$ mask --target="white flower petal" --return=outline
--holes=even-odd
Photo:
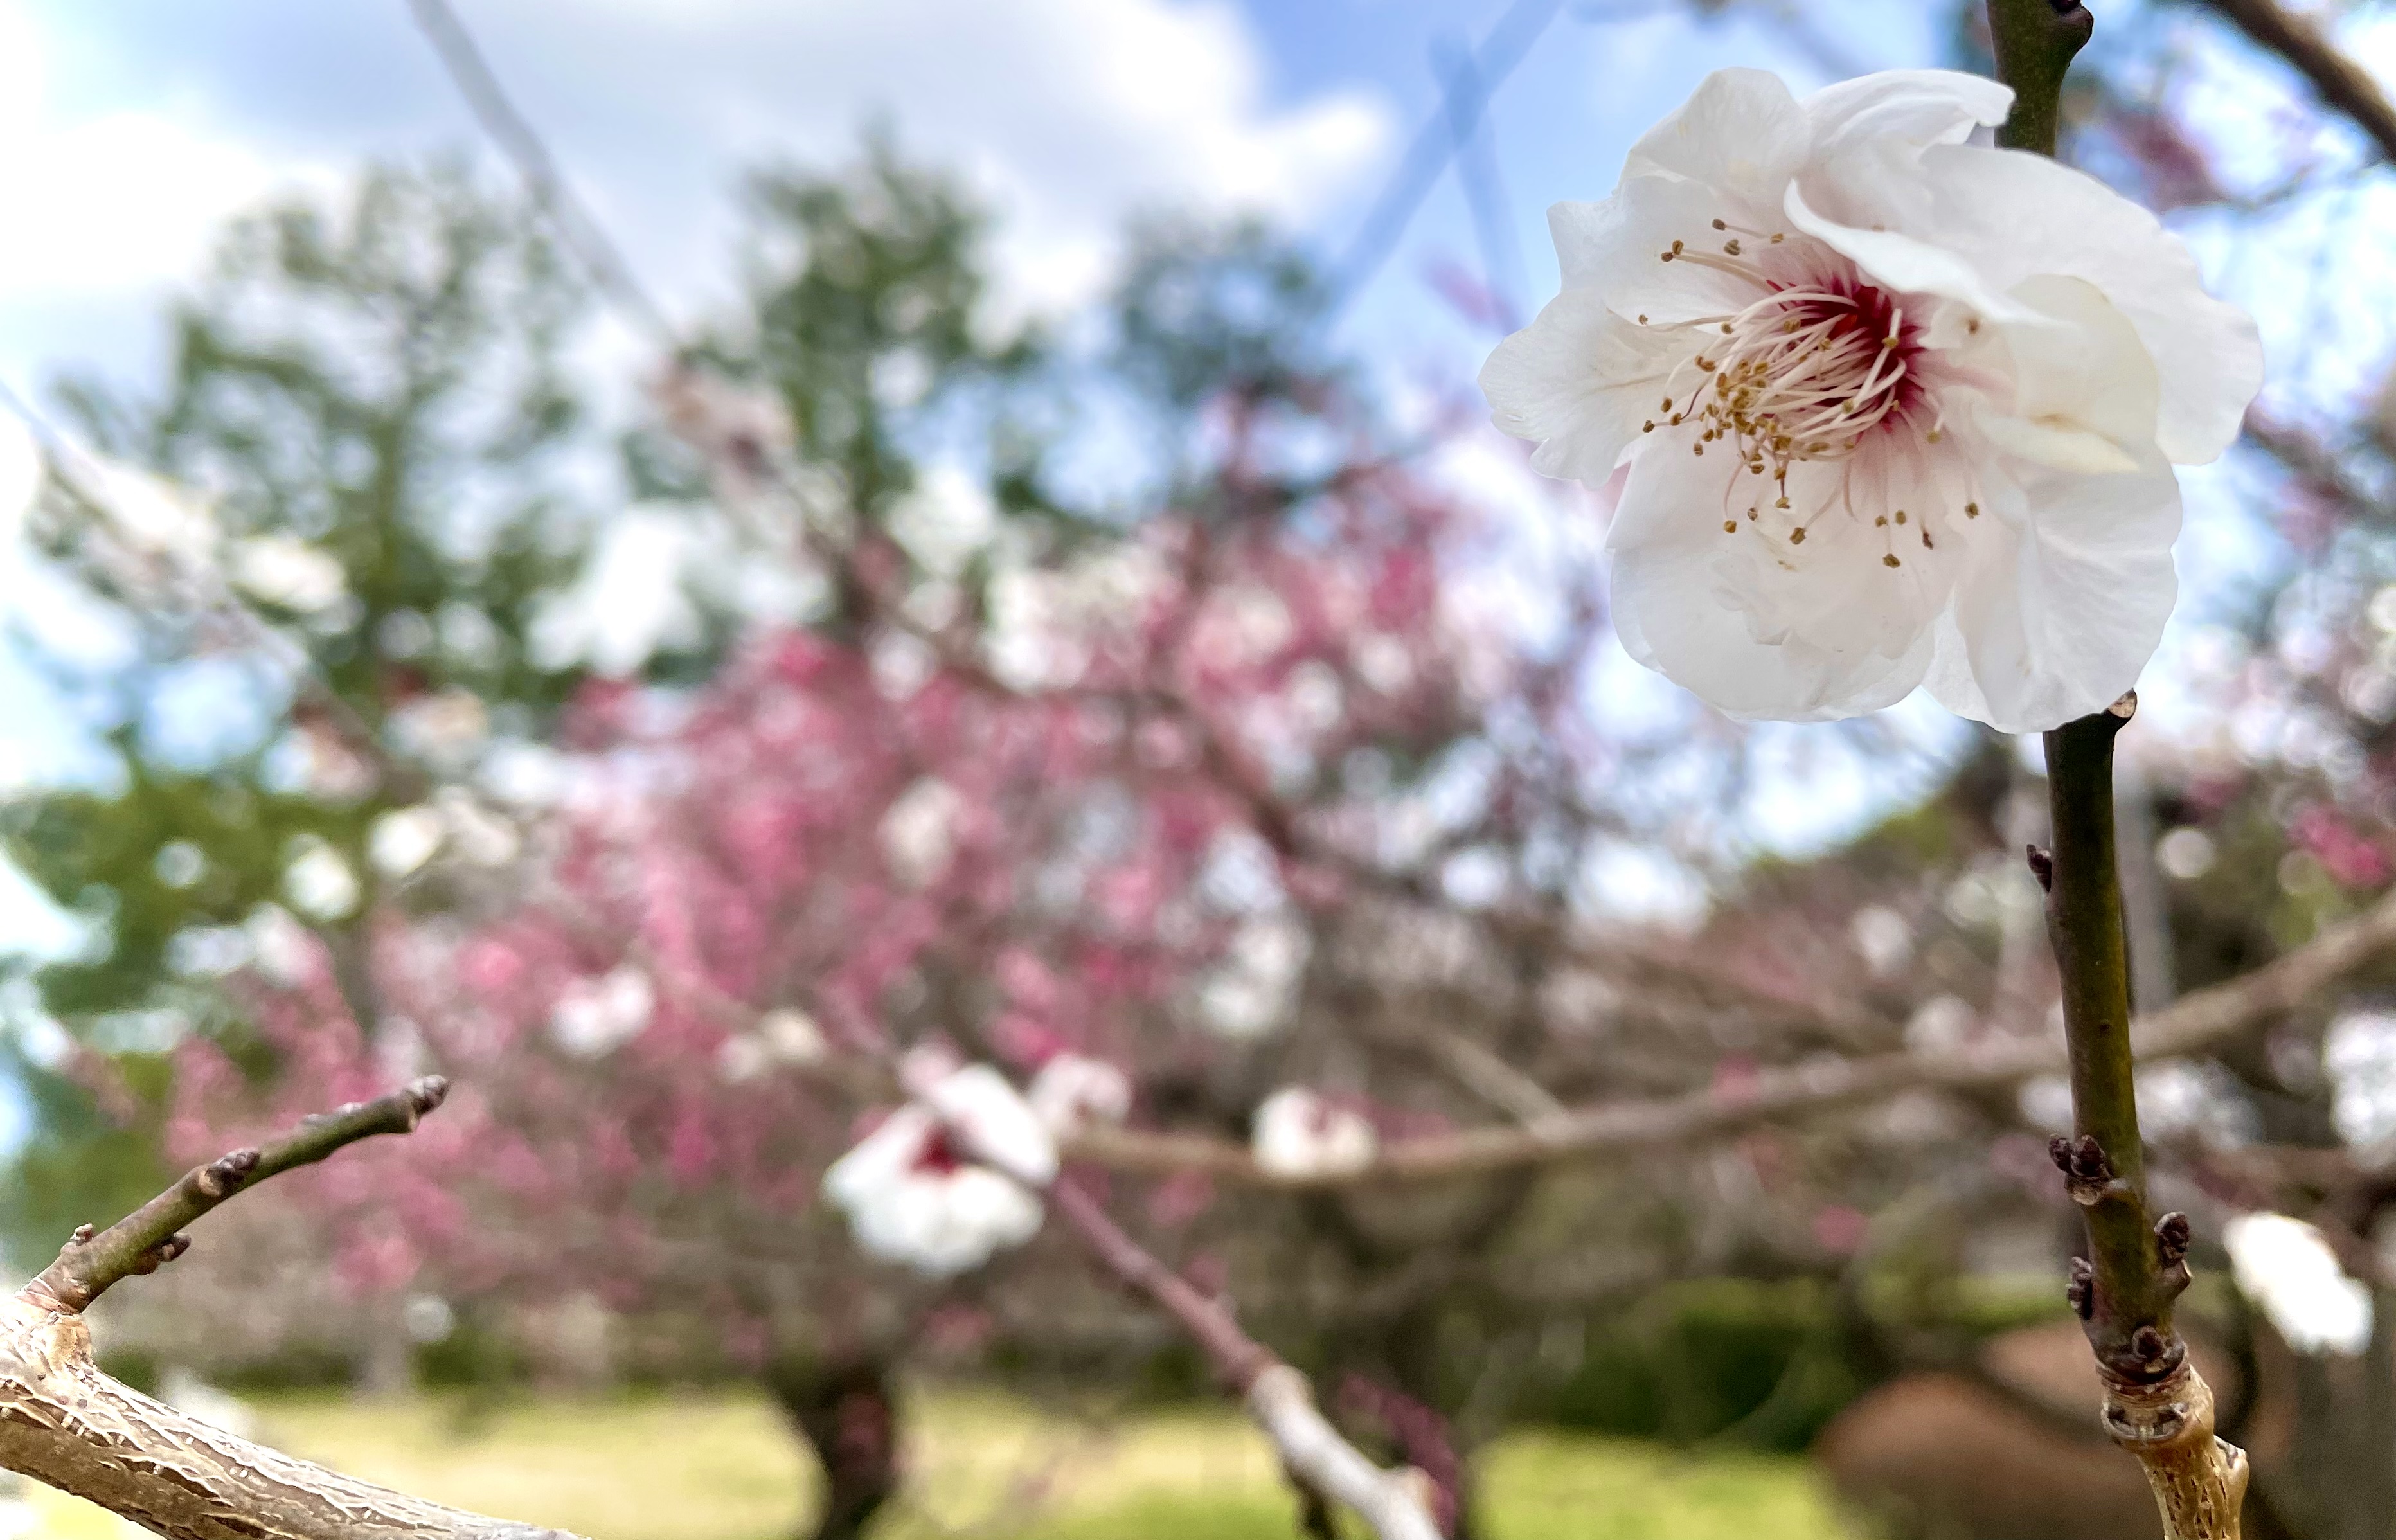
[[[1532,466],[1544,474],[1600,484],[1609,475],[1624,449],[1641,435],[1642,422],[1653,418],[1673,362],[1660,336],[1616,314],[1595,289],[1567,287],[1529,325],[1495,349],[1479,377],[1498,427],[1514,436],[1537,442]]]
[[[1734,67],[1707,75],[1687,102],[1644,136],[1628,153],[1623,180],[1654,174],[1685,179],[1737,199],[1748,212],[1771,213],[1777,206],[1778,192],[1806,155],[1811,129],[1805,115],[1780,77],[1764,71]]]
[[[1885,289],[1957,300],[1983,317],[2003,322],[2026,322],[2035,314],[1993,285],[1968,261],[1955,252],[1898,232],[1854,227],[1814,210],[1799,183],[1790,184],[1783,207],[1791,224],[1844,255]]]
[[[1058,1163],[1055,1142],[1038,1114],[994,1068],[974,1063],[940,1078],[921,1089],[922,1098],[951,1126],[967,1151],[1019,1179],[1038,1186],[1055,1178]]]
[[[1894,145],[1914,148],[1962,142],[1977,126],[2003,125],[2010,111],[2014,94],[2009,86],[1979,75],[1944,70],[1895,70],[1866,74],[1829,86],[1807,98],[1803,105],[1816,159],[1829,159],[1857,149]]]
[[[2155,368],[2126,318],[2093,285],[2075,278],[2041,274],[2015,285],[2011,296],[2034,308],[2038,318],[2021,325],[1984,328],[1982,344],[1961,353],[1967,369],[1977,363],[2013,380],[2010,402],[1982,404],[1975,415],[1979,432],[1996,448],[2044,467],[2088,476],[2136,472],[2140,450],[2153,444],[2159,390]]]
[[[1658,176],[1627,179],[1613,195],[1600,204],[1561,203],[1550,208],[1550,222],[1566,287],[1594,287],[1617,313],[1632,321],[1644,314],[1658,325],[1736,311],[1757,297],[1761,286],[1710,266],[1662,259],[1676,240],[1697,248],[1712,248],[1724,239],[1711,222],[1718,218],[1770,218],[1733,207],[1724,195],[1700,183]]]
[[[2208,296],[2188,247],[2150,212],[2088,176],[2035,154],[1974,147],[1937,150],[1924,163],[1936,192],[1940,244],[1964,255],[1990,284],[2007,288],[2040,272],[2089,281],[2126,317],[2159,371],[2162,392],[2156,439],[2167,458],[2178,464],[2203,464],[2217,457],[2237,437],[2246,406],[2262,384],[2264,361],[2256,324],[2243,311]]]
[[[1669,453],[1638,458],[1615,525],[1631,535],[1614,541],[1613,608],[1617,629],[1629,654],[1734,717],[1808,721],[1831,720],[1877,710],[1899,700],[1920,682],[1932,656],[1928,626],[1945,601],[1952,564],[1890,538],[1887,530],[1828,506],[1821,472],[1792,480],[1792,501],[1820,511],[1802,546],[1752,527],[1735,511],[1736,532],[1722,530],[1725,469],[1720,462]],[[1911,559],[1890,570],[1881,558],[1899,548]],[[1907,495],[1898,490],[1883,496],[1901,507]]]
[[[1941,624],[1938,654],[1927,684],[1948,709],[2007,733],[2042,731],[2105,708],[2134,685],[2158,644],[2177,593],[2171,548],[2180,523],[2179,490],[2168,463],[2151,448],[2134,473],[2096,476],[2033,469],[2020,482],[2021,515],[1977,520],[1974,578],[1957,588],[1950,624]]]

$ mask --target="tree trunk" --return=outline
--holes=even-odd
[[[766,1384],[780,1408],[815,1454],[824,1474],[824,1499],[813,1530],[802,1532],[815,1540],[858,1540],[875,1513],[896,1494],[899,1481],[896,1386],[888,1364],[874,1358],[841,1356],[822,1360],[789,1358],[777,1361],[766,1370]]]

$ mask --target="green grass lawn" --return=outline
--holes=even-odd
[[[734,1394],[526,1401],[477,1412],[441,1396],[377,1404],[333,1397],[278,1397],[260,1403],[263,1438],[294,1453],[438,1500],[606,1540],[788,1540],[808,1505],[813,1472],[764,1401]],[[911,1448],[911,1497],[877,1530],[877,1540],[1294,1540],[1293,1509],[1263,1441],[1227,1408],[1153,1412],[1108,1428],[993,1393],[945,1392],[920,1400]],[[1684,1455],[1654,1445],[1529,1432],[1501,1440],[1484,1463],[1494,1540],[1834,1540],[1841,1533],[1802,1460],[1724,1454]],[[113,1520],[83,1504],[43,1493],[44,1540],[120,1540]]]

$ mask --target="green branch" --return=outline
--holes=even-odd
[[[2102,1367],[2125,1383],[2152,1383],[2176,1369],[2186,1354],[2172,1328],[2172,1303],[2186,1285],[2186,1219],[2174,1215],[2159,1228],[2147,1206],[2130,1037],[2130,971],[2120,886],[2112,789],[2114,740],[2136,709],[2133,695],[2110,709],[2045,733],[2053,851],[2031,849],[2030,867],[2045,891],[2045,914],[2060,978],[2074,1115],[2074,1137],[2054,1141],[2053,1153],[2086,1218],[2093,1265],[2074,1277],[2071,1298]]]
[[[2010,117],[1997,134],[2002,146],[2053,155],[2056,150],[2063,81],[2073,59],[2093,34],[2094,18],[2078,0],[1988,0],[1988,17],[1999,78],[2014,88],[2016,99]]]

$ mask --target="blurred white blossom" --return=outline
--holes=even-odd
[[[550,1030],[552,1041],[568,1055],[592,1060],[606,1055],[646,1029],[656,1006],[654,986],[646,973],[628,963],[596,978],[580,978],[566,987],[551,1013]]]
[[[2306,1222],[2274,1213],[2258,1212],[2239,1215],[2225,1225],[2223,1236],[2240,1290],[2262,1310],[2291,1347],[2303,1353],[2359,1354],[2369,1340],[2374,1317],[2370,1291],[2345,1272],[2320,1230]]]
[[[1037,1232],[1043,1216],[1040,1201],[1020,1182],[960,1156],[954,1136],[932,1109],[912,1102],[898,1109],[828,1170],[823,1182],[826,1196],[845,1214],[859,1245],[867,1254],[936,1278],[952,1276],[979,1266],[999,1251],[1022,1244]]]
[[[1031,1082],[1025,1096],[1037,1116],[1054,1135],[1064,1139],[1090,1127],[1121,1123],[1130,1110],[1132,1089],[1128,1077],[1116,1065],[1072,1054],[1058,1054],[1043,1065]]]
[[[1298,1177],[1340,1175],[1369,1167],[1378,1153],[1378,1137],[1372,1123],[1356,1111],[1338,1107],[1311,1090],[1292,1086],[1275,1091],[1257,1109],[1252,1124],[1252,1150],[1260,1168],[1278,1175]]]

